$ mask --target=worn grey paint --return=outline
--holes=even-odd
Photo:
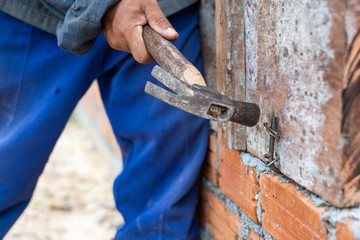
[[[256,102],[260,105],[262,112],[261,120],[257,127],[247,129],[247,146],[249,151],[264,160],[263,156],[268,150],[269,137],[262,124],[270,121],[271,114],[279,118],[281,138],[276,149],[281,159],[276,165],[283,173],[307,188],[324,196],[330,201],[339,203],[341,198],[341,184],[340,179],[342,143],[340,133],[341,110],[342,72],[334,73],[334,69],[330,69],[337,56],[337,52],[345,51],[345,34],[335,36],[344,42],[343,49],[337,49],[333,45],[334,34],[333,30],[334,24],[341,24],[341,13],[343,9],[336,9],[340,15],[335,16],[325,0],[303,0],[299,1],[281,0],[246,0],[245,5],[245,25],[246,37],[245,41],[246,57],[246,100]]]
[[[220,142],[226,147],[242,151],[246,150],[265,161],[263,155],[268,151],[269,137],[263,126],[263,122],[270,122],[271,114],[279,118],[281,139],[275,147],[281,158],[276,165],[283,173],[308,189],[320,195],[337,206],[342,206],[342,185],[341,180],[342,154],[344,139],[341,135],[342,101],[344,58],[346,47],[359,26],[360,18],[360,2],[356,0],[335,1],[331,0],[252,0],[234,1],[217,0],[217,9],[223,9],[215,14],[217,29],[216,47],[218,64],[217,69],[217,89],[226,95],[236,99],[259,103],[262,113],[260,121],[256,127],[243,129],[233,125],[219,125]],[[214,73],[214,64],[209,64],[212,68],[210,72]],[[209,6],[211,1],[201,0]]]

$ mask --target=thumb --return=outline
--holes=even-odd
[[[145,4],[145,15],[150,26],[157,32],[165,38],[172,41],[178,39],[179,35],[175,30],[160,8],[156,0],[154,1],[148,1],[152,3]]]

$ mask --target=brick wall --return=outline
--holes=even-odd
[[[259,159],[246,153],[228,149],[219,143],[215,131],[210,136],[208,155],[203,165],[202,176],[202,184],[199,201],[198,214],[202,229],[201,240],[220,240],[245,239],[249,240],[268,239],[296,239],[300,240],[313,239],[337,239],[349,240],[360,239],[360,208],[344,209],[338,209],[332,206],[322,199],[282,175],[276,174]],[[108,146],[110,146],[119,158],[120,153],[101,102],[96,82],[84,97],[79,105],[80,110],[84,113],[86,124],[92,125],[92,129],[98,129],[98,137],[104,139]]]
[[[216,132],[210,136],[209,150],[208,155],[203,167],[202,175],[202,185],[198,210],[202,233],[201,238],[205,240],[210,239],[282,239],[286,240],[291,239],[305,240],[310,239],[360,239],[360,208],[344,209],[338,209],[332,206],[322,199],[280,174],[276,174],[259,159],[243,152],[227,149],[217,142]]]

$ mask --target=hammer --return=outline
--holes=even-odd
[[[146,47],[151,56],[158,62],[161,67],[155,66],[151,74],[155,78],[169,88],[172,92],[166,90],[150,82],[146,82],[145,92],[173,106],[200,117],[211,120],[219,121],[224,123],[230,121],[250,127],[256,125],[260,116],[260,110],[257,104],[233,100],[206,86],[206,83],[201,73],[197,70],[195,66],[188,61],[172,43],[153,30],[150,26],[146,25],[143,30],[143,36]]]

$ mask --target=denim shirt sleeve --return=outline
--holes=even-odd
[[[58,25],[56,32],[59,46],[63,49],[79,56],[82,56],[89,52],[101,30],[101,17],[105,14],[106,10],[118,2],[120,0],[40,0],[46,8],[47,8],[61,19]]]

